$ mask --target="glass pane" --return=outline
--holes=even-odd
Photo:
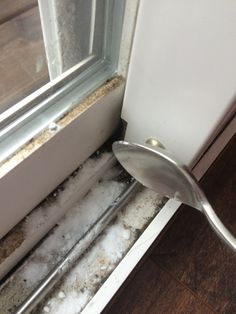
[[[63,0],[65,1],[57,0],[39,0],[39,4],[46,51],[48,62],[50,78],[55,78],[73,66],[84,60],[91,60],[90,56],[97,57],[99,52],[101,57],[101,49],[96,49],[95,45],[95,36],[97,35],[95,30],[99,29],[99,33],[104,34],[105,8],[105,0]],[[100,35],[96,40],[97,46],[102,44],[104,35]],[[102,23],[99,23],[101,19],[97,19],[102,15]]]
[[[62,63],[62,72],[68,69],[89,56],[93,54],[96,55],[100,54],[101,55],[103,43],[105,18],[105,1],[103,0],[95,1],[97,0],[67,0],[63,1],[59,0],[54,1],[55,6],[54,10],[55,14],[55,26],[58,30],[58,42],[53,45],[49,45],[49,49],[55,46],[60,49],[59,53],[62,60],[58,61]],[[45,18],[47,20],[47,12]]]
[[[37,1],[25,0],[16,1],[10,0],[1,0],[0,5],[0,92],[0,112],[9,107],[46,83],[49,79],[48,71],[41,28],[39,12]]]
[[[0,113],[7,109],[46,83],[56,78],[67,70],[76,65],[81,65],[81,72],[97,61],[103,58],[105,50],[108,23],[111,5],[112,1],[102,0],[23,0],[16,1],[12,0],[2,0],[0,3],[0,72],[1,76],[0,87]]]

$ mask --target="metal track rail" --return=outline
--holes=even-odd
[[[15,314],[23,314],[30,313],[37,305],[55,285],[64,274],[68,272],[71,268],[78,260],[85,251],[104,229],[115,216],[122,207],[126,205],[131,198],[138,190],[141,185],[137,181],[133,180],[127,188],[119,196],[106,210],[95,222],[91,227],[77,242],[69,251],[60,262],[44,279],[32,292],[25,300],[16,310]]]

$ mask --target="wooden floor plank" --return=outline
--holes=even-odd
[[[164,272],[153,262],[148,258],[136,275],[119,297],[112,305],[112,307],[106,309],[103,313],[106,314],[110,313],[114,314],[118,313],[127,314],[139,314],[144,313],[152,314],[166,313],[164,314],[185,313],[205,314],[214,313],[213,311],[203,304],[189,291],[165,272]]]
[[[35,6],[37,6],[37,0],[1,0],[0,3],[0,24],[4,23],[9,20],[26,11]]]
[[[197,293],[199,297],[210,305],[217,311],[221,313],[236,313],[236,256],[217,238],[208,225],[204,217],[199,213],[185,206],[177,217],[173,225],[153,251],[152,258],[157,264],[164,268],[192,290]],[[236,187],[236,142],[235,138],[230,148],[211,170],[207,177],[203,183],[206,193],[219,215],[236,236],[236,212],[235,208],[236,200],[236,195],[235,191]]]

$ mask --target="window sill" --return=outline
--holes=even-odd
[[[28,144],[9,160],[1,166],[0,173],[1,177],[0,182],[1,213],[0,234],[0,239],[15,225],[38,204],[82,163],[104,143],[117,127],[120,120],[120,114],[124,90],[124,80],[120,77],[116,77],[92,94],[81,104],[58,122],[59,127],[54,133],[48,130],[41,134]],[[9,190],[11,193],[14,197],[9,197]]]

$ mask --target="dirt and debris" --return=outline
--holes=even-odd
[[[64,127],[70,123],[90,107],[96,102],[113,90],[122,84],[124,80],[122,76],[118,76],[110,80],[104,85],[96,91],[94,92],[90,95],[76,107],[73,109],[61,119],[56,123],[60,126]]]
[[[50,313],[63,313],[66,308],[68,314],[78,313],[78,309],[82,310],[134,243],[138,237],[159,211],[162,203],[162,198],[152,191],[142,188],[136,195],[128,205],[123,208],[90,248],[84,253],[79,262],[75,264],[71,270],[61,281],[57,286],[37,308],[36,313],[45,313],[45,306]],[[114,169],[109,176],[107,173],[107,179],[102,181],[96,186],[91,191],[84,200],[71,209],[67,216],[61,220],[53,230],[15,274],[13,278],[9,281],[1,291],[0,298],[0,307],[5,310],[11,308],[23,301],[25,296],[39,283],[56,264],[85,230],[91,222],[91,218],[94,214],[103,210],[117,198],[124,187],[125,183],[114,181]],[[117,177],[120,172],[119,166],[117,169]]]
[[[0,279],[6,274],[7,268],[7,259],[11,257],[17,250],[17,259],[19,259],[21,255],[20,251],[27,252],[26,246],[29,244],[31,238],[35,238],[35,234],[38,233],[38,237],[42,236],[39,231],[42,226],[43,230],[48,223],[50,226],[50,220],[54,220],[53,216],[57,215],[60,210],[61,212],[61,217],[66,211],[66,205],[68,202],[68,198],[72,199],[71,193],[75,194],[74,191],[80,187],[80,191],[85,182],[106,164],[109,164],[112,159],[112,154],[108,152],[99,155],[99,158],[89,158],[84,164],[80,166],[65,180],[53,191],[34,209],[1,239],[0,240]],[[88,191],[84,193],[85,194],[80,196],[85,196]],[[65,235],[66,239],[68,239],[68,235]],[[78,198],[80,197],[78,193],[77,192]],[[48,230],[54,226],[52,225]]]
[[[25,239],[25,234],[24,229],[22,224],[18,224],[6,235],[0,240],[0,264],[12,254],[17,248],[21,246],[21,245]]]
[[[106,279],[115,268],[153,218],[160,210],[159,206],[162,202],[162,198],[152,191],[146,189],[142,189],[134,198],[123,210],[119,212],[117,216],[97,239],[93,245],[83,255],[78,262],[71,270],[58,284],[42,303],[37,307],[33,313],[43,313],[43,308],[47,305],[50,309],[49,313],[58,314],[62,313],[66,309],[68,314],[80,313]],[[60,290],[64,292],[66,296],[63,300],[58,297]]]

